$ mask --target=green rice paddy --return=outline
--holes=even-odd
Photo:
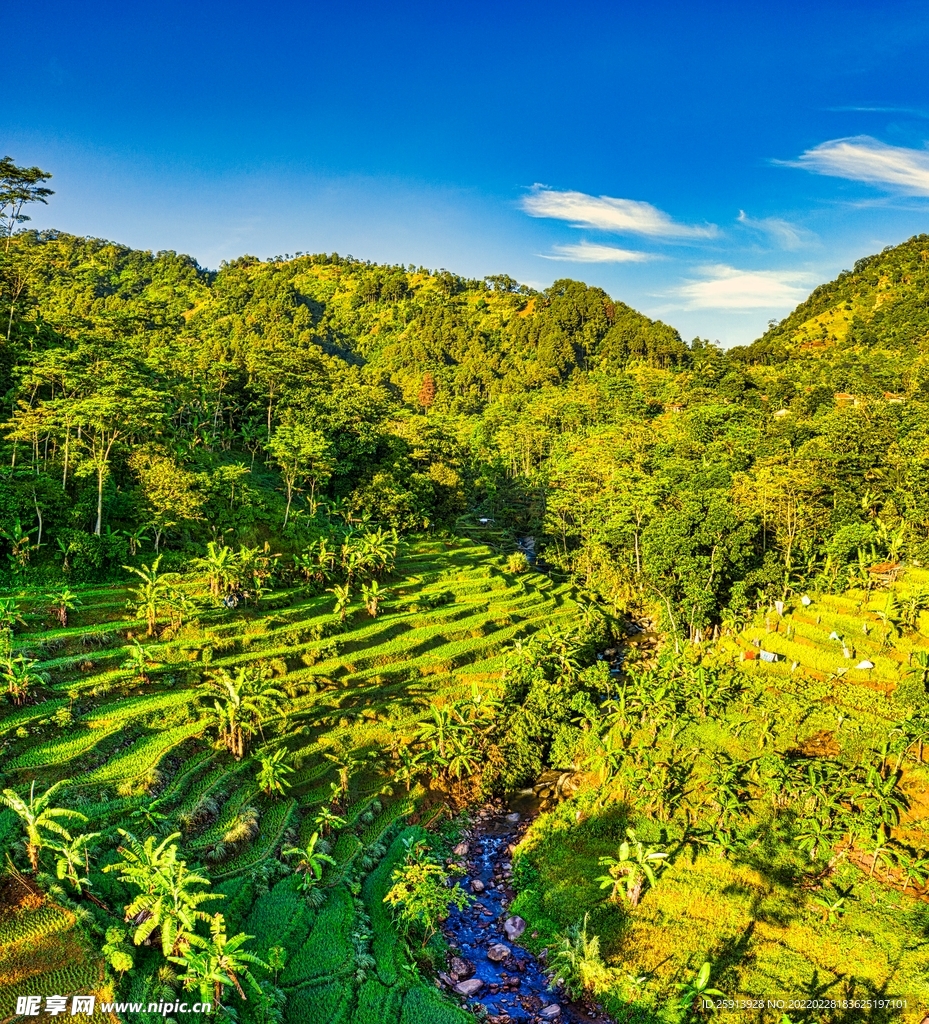
[[[154,637],[145,637],[145,622],[126,615],[126,588],[86,588],[67,628],[49,628],[40,594],[16,594],[28,624],[14,634],[14,653],[32,659],[49,680],[22,706],[0,705],[1,784],[23,791],[64,781],[60,802],[87,815],[87,832],[126,828],[141,837],[152,833],[152,800],[164,832],[180,831],[184,857],[210,875],[231,935],[241,929],[255,937],[249,948],[263,956],[271,945],[283,945],[287,958],[278,982],[285,995],[283,1024],[380,1024],[388,1019],[420,1024],[459,1024],[464,1013],[416,978],[383,900],[405,839],[416,833],[408,818],[436,801],[419,786],[384,783],[391,740],[424,716],[426,703],[450,700],[473,687],[499,688],[506,646],[540,626],[567,622],[576,610],[568,589],[534,573],[513,577],[490,550],[463,539],[416,542],[399,556],[394,573],[381,582],[382,598],[376,619],[355,599],[343,626],[328,595],[314,596],[299,588],[269,593],[259,603],[232,611],[215,607],[201,578],[185,577],[180,584],[198,612],[174,634],[161,623]],[[18,954],[0,954],[0,1020],[10,1011],[10,997],[27,989],[58,994],[118,989],[120,999],[148,1002],[156,981],[144,964],[120,979],[108,973],[72,914],[47,899],[37,906],[0,907],[0,950],[70,935],[74,966],[65,970],[50,956],[47,970],[22,974]],[[268,666],[284,694],[275,731],[294,768],[286,795],[271,797],[259,790],[255,757],[236,761],[216,744],[200,682],[208,670]],[[319,906],[308,901],[278,857],[282,846],[309,840],[315,814],[330,803],[340,764],[356,759],[340,811],[348,823],[328,839],[334,860],[321,881]],[[91,871],[92,891],[106,906],[117,906],[122,897],[113,875],[100,874],[100,864]],[[0,813],[0,845],[20,841],[16,822]],[[264,1009],[246,1002],[238,1020],[263,1024]],[[137,640],[144,644],[144,676],[127,660]],[[364,759],[379,751],[379,764]]]

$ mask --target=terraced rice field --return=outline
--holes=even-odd
[[[288,957],[278,983],[286,994],[286,1024],[366,1024],[395,1018],[411,1024],[451,1024],[464,1019],[460,1010],[414,980],[382,899],[416,813],[436,800],[421,788],[389,783],[391,743],[423,719],[427,706],[500,685],[506,648],[539,627],[567,622],[576,612],[568,590],[537,574],[510,575],[490,550],[463,539],[421,541],[400,554],[393,574],[381,582],[382,599],[375,619],[355,600],[343,626],[328,594],[315,596],[299,588],[267,593],[258,604],[235,610],[214,607],[202,579],[185,576],[180,585],[199,608],[194,622],[147,639],[144,622],[127,615],[124,588],[86,588],[67,628],[47,629],[39,594],[16,594],[28,622],[14,634],[14,653],[34,659],[48,680],[24,706],[0,705],[1,786],[41,790],[64,780],[62,802],[88,816],[86,830],[111,835],[118,825],[142,836],[152,833],[150,803],[156,797],[162,832],[180,831],[184,857],[207,873],[220,893],[230,934],[241,929],[256,937],[252,948],[262,956],[270,945],[284,945]],[[272,798],[259,790],[256,759],[235,760],[217,745],[201,683],[208,670],[268,666],[284,693],[275,743],[287,751],[295,770],[287,794]],[[340,767],[355,758],[340,811],[349,823],[331,840],[335,865],[326,869],[319,907],[306,900],[279,860],[281,846],[310,839],[313,815],[331,802]],[[65,995],[107,983],[103,962],[84,945],[74,955],[73,978],[49,962],[48,976],[36,990]],[[48,915],[70,913],[45,907],[8,914],[0,923],[0,949],[25,927],[45,928]],[[136,968],[120,985],[120,998],[148,1002],[152,972]],[[18,991],[17,958],[0,959],[0,1021],[8,1014],[9,992]],[[93,871],[93,891],[104,904],[117,906],[122,896],[113,875]],[[18,841],[20,832],[11,811],[1,811],[0,847]],[[127,660],[137,639],[145,645],[145,679]],[[259,1022],[262,1011],[247,1003],[239,1020]],[[398,1009],[399,1017],[384,1017],[388,1004]],[[247,817],[258,825],[236,830]]]
[[[918,654],[929,654],[929,614],[925,611],[915,613],[909,624],[899,618],[896,625],[888,625],[886,616],[896,608],[903,615],[909,600],[929,591],[929,570],[911,567],[892,587],[850,591],[841,595],[811,593],[806,607],[796,595],[787,601],[782,615],[773,609],[759,616],[735,637],[725,638],[717,645],[725,658],[736,660],[743,672],[767,682],[772,690],[782,695],[786,706],[817,706],[814,712],[804,711],[807,731],[817,728],[835,729],[837,721],[848,737],[858,736],[855,746],[865,747],[889,723],[898,722],[907,716],[914,695],[923,685],[916,663]],[[762,650],[778,656],[774,664],[760,659]],[[868,662],[874,667],[857,667]]]

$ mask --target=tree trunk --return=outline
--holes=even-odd
[[[283,527],[286,528],[289,517],[289,512],[291,507],[293,490],[293,484],[287,481],[287,502]]]
[[[97,513],[96,523],[94,532],[96,536],[101,536],[102,526],[102,499],[104,472],[104,468],[102,465],[98,467],[98,490]]]
[[[36,510],[38,522],[38,530],[36,546],[37,550],[41,548],[43,529],[43,519],[41,511],[37,501],[37,498],[35,492],[33,494],[35,510]]]

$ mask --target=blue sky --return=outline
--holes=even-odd
[[[17,160],[53,171],[56,195],[33,222],[147,248],[187,251],[207,267],[246,252],[262,257],[300,251],[335,251],[373,260],[446,267],[470,277],[503,272],[540,288],[566,275],[601,285],[615,297],[676,326],[687,340],[697,335],[730,344],[749,342],[811,290],[857,259],[929,228],[929,82],[925,74],[929,13],[924,3],[591,3],[280,3],[269,5],[165,0],[154,4],[7,0],[4,22],[13,39],[1,68],[0,148]]]

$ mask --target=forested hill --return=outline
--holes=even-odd
[[[419,268],[374,265],[347,257],[299,254],[263,262],[246,256],[212,272],[175,253],[149,253],[60,233],[19,231],[0,252],[0,367],[5,414],[0,425],[0,573],[19,582],[99,579],[158,551],[181,566],[212,540],[273,547],[290,557],[318,538],[366,522],[402,531],[474,529],[479,518],[491,519],[501,544],[531,533],[545,561],[617,607],[643,602],[671,628],[694,635],[791,586],[843,587],[869,559],[929,556],[929,393],[926,235],[856,264],[755,344],[727,352],[699,338],[686,345],[676,331],[579,282],[564,279],[538,293],[502,275],[477,281]]]
[[[833,281],[820,286],[786,318],[775,325],[752,345],[737,351],[752,362],[774,361],[811,355],[821,355],[831,349],[833,357],[841,358],[843,352],[865,349],[877,359],[889,349],[896,355],[916,356],[929,337],[929,235],[920,234],[897,246],[888,246],[881,253],[859,259],[852,270],[845,270]]]
[[[445,270],[379,265],[333,255],[282,256],[265,262],[246,255],[214,272],[201,269],[191,258],[174,254],[141,252],[108,242],[48,232],[23,234],[18,241],[32,267],[28,295],[36,317],[52,331],[70,337],[89,330],[123,338],[147,334],[145,353],[185,365],[206,363],[206,372],[231,374],[228,386],[249,388],[251,377],[272,367],[274,374],[299,374],[335,366],[331,361],[377,367],[415,404],[424,371],[433,372],[442,405],[492,398],[500,393],[562,380],[574,370],[621,365],[634,358],[656,366],[674,366],[686,358],[687,348],[676,331],[612,300],[603,290],[565,279],[540,294],[504,275],[468,281]]]

